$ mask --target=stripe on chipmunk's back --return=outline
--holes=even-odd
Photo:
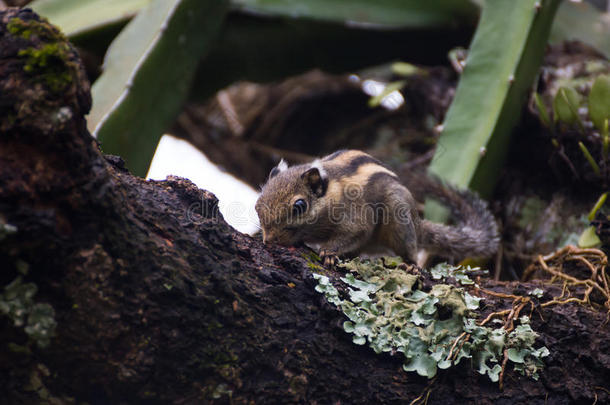
[[[385,168],[383,164],[371,156],[359,150],[347,150],[343,151],[338,151],[322,160],[324,166],[329,167],[335,177],[340,178],[351,176],[358,171],[360,167],[366,164],[375,164]],[[330,159],[333,155],[334,157]]]
[[[380,174],[397,178],[393,172],[381,165],[368,162],[370,163],[362,163],[353,171],[351,175],[340,176],[330,179],[327,191],[327,195],[333,202],[343,202],[344,195],[352,200],[360,198],[364,196],[364,190],[368,185],[369,181],[372,177]]]

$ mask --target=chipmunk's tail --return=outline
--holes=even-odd
[[[473,192],[466,190],[459,190],[454,187],[444,184],[440,179],[425,175],[410,176],[405,182],[410,189],[414,189],[414,194],[420,198],[424,196],[433,198],[449,208],[452,216],[457,224],[451,226],[432,222],[426,220],[422,221],[419,244],[423,248],[436,255],[460,260],[467,257],[491,257],[497,252],[500,240],[497,224],[485,201]]]

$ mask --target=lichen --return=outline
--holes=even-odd
[[[375,352],[402,353],[405,359],[403,367],[405,371],[415,371],[420,375],[432,378],[438,371],[456,365],[464,358],[472,359],[473,367],[493,381],[499,380],[504,354],[508,350],[508,359],[515,364],[515,369],[523,374],[536,378],[543,365],[541,358],[549,354],[546,348],[533,349],[536,334],[531,328],[527,317],[520,318],[522,324],[509,333],[501,327],[494,328],[477,324],[475,311],[479,306],[480,299],[453,285],[440,283],[435,285],[427,292],[422,290],[417,275],[409,274],[401,269],[386,267],[383,260],[372,261],[355,259],[345,264],[347,268],[356,273],[361,279],[348,272],[341,280],[347,287],[347,293],[342,295],[325,275],[313,274],[317,282],[316,291],[323,293],[329,302],[341,309],[348,319],[343,325],[345,331],[352,334],[354,343],[360,345],[368,344]],[[434,268],[434,278],[445,279],[450,277],[458,280],[464,285],[473,284],[464,268],[445,265]]]
[[[55,317],[55,312],[52,306],[46,303],[38,303],[34,301],[34,297],[37,292],[37,286],[33,283],[24,283],[23,278],[27,273],[27,267],[23,261],[17,267],[20,273],[13,281],[4,287],[4,291],[0,295],[0,314],[8,317],[13,323],[15,327],[22,328],[25,332],[39,347],[44,348],[50,343],[50,339],[55,335],[56,324]]]

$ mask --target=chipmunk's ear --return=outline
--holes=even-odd
[[[288,169],[288,164],[282,159],[281,159],[278,165],[271,170],[269,175],[269,179],[273,178],[275,176],[279,173]]]
[[[302,178],[309,189],[318,197],[322,197],[326,193],[328,182],[327,173],[322,167],[319,161],[315,161],[312,165],[312,167],[302,174],[301,178]]]

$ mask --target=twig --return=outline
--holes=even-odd
[[[434,377],[429,383],[421,394],[416,398],[409,403],[409,405],[413,405],[417,403],[419,401],[425,396],[423,403],[426,404],[428,400],[431,390],[433,384],[437,379],[437,377]]]
[[[468,332],[463,332],[462,334],[457,337],[452,346],[447,356],[446,360],[450,360],[452,356],[453,351],[455,348],[457,344],[464,336],[468,335],[465,340],[467,340],[469,336],[467,333]]]
[[[499,389],[503,391],[503,380],[508,360],[508,356],[507,351],[508,353],[508,348],[505,348],[503,352],[503,359],[501,369],[499,376]]]

